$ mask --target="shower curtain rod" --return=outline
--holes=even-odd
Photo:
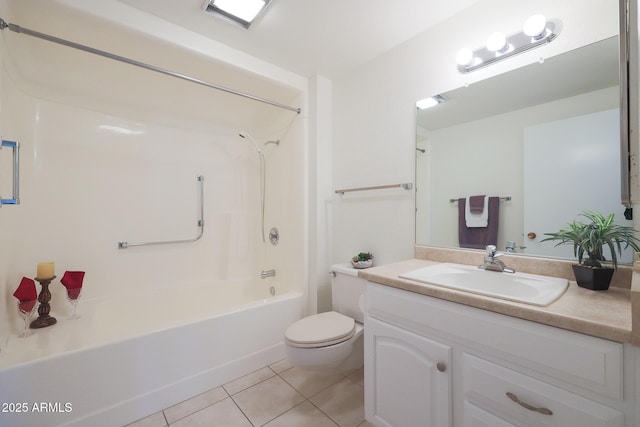
[[[28,35],[34,37],[83,51],[125,63],[149,70],[181,79],[194,83],[259,102],[294,112],[300,115],[301,109],[283,104],[264,98],[242,92],[179,73],[159,67],[97,49],[53,36],[28,29],[12,23],[7,23],[4,19],[0,18],[0,30],[7,28],[14,32]]]

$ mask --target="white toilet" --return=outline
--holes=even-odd
[[[364,295],[367,281],[357,277],[357,270],[345,263],[331,266],[332,276],[331,282],[332,294],[332,311],[309,316],[298,321],[289,326],[285,333],[286,352],[288,361],[293,365],[309,370],[328,373],[336,373],[349,371],[362,367],[364,358],[363,349],[364,329],[363,325],[364,309]]]

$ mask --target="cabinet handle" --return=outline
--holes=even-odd
[[[436,366],[438,371],[441,372],[445,372],[446,370],[446,364],[442,362],[438,362]]]
[[[528,410],[537,412],[546,415],[553,415],[552,411],[548,409],[543,407],[539,408],[522,401],[514,394],[510,392],[507,392],[506,395],[514,402],[527,409]]]

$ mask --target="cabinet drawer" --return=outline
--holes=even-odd
[[[606,427],[624,426],[624,416],[621,412],[527,376],[469,354],[464,352],[462,377],[464,400],[516,425],[555,426]]]
[[[369,282],[367,289],[367,312],[372,316],[427,336],[435,334],[464,342],[476,348],[493,353],[533,373],[540,374],[544,380],[564,386],[571,385],[609,397],[621,400],[623,388],[623,348],[621,344],[533,322],[385,286]]]
[[[464,427],[515,427],[514,425],[499,418],[488,412],[483,410],[465,400],[464,405]]]

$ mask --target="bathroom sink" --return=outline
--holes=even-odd
[[[489,271],[472,266],[449,263],[443,263],[422,268],[400,275],[399,277],[425,283],[492,297],[540,306],[547,306],[556,300],[564,293],[568,286],[568,280],[564,279],[524,273],[509,273]]]

